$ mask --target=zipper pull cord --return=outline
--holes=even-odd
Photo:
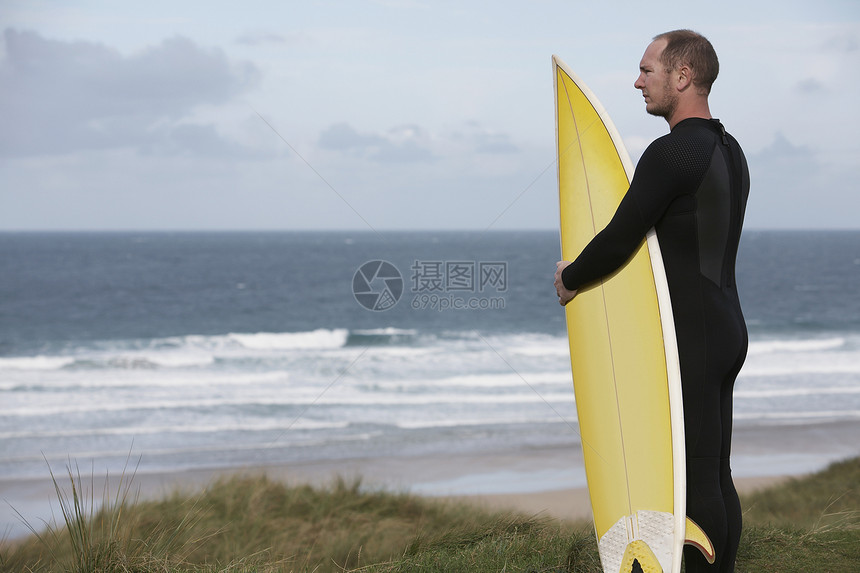
[[[725,128],[721,122],[717,122],[721,133],[722,141],[723,145],[724,145],[728,146],[729,144],[727,137],[727,133],[725,129]]]

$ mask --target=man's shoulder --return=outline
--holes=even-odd
[[[644,160],[649,161],[671,162],[679,153],[689,146],[690,139],[690,135],[683,130],[674,130],[666,134],[657,138],[650,143],[642,154],[640,161]]]
[[[651,166],[656,169],[691,171],[697,172],[707,166],[714,149],[717,138],[714,132],[705,125],[690,122],[683,124],[679,123],[671,132],[656,139],[649,145],[643,153],[639,163]]]

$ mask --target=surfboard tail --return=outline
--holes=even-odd
[[[620,519],[598,542],[603,570],[608,573],[675,573],[680,566],[673,568],[672,551],[674,544],[674,515],[667,512],[640,511]]]
[[[715,551],[712,543],[706,533],[690,518],[686,516],[686,527],[685,544],[698,548],[710,565],[715,562]]]
[[[636,539],[626,545],[619,569],[619,573],[662,573],[666,571],[662,566],[659,560],[647,542],[642,539]],[[712,543],[706,533],[694,521],[687,517],[686,524],[685,544],[696,547],[711,565],[715,560],[715,551]]]

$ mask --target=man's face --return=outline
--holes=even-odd
[[[640,62],[640,73],[634,85],[635,88],[641,90],[646,103],[646,111],[650,114],[668,119],[676,109],[678,97],[670,83],[670,74],[665,70],[663,65],[660,61],[660,57],[667,43],[664,38],[651,43],[646,50]]]

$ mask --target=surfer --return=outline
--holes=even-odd
[[[634,87],[642,92],[648,113],[666,119],[671,132],[653,142],[642,155],[627,192],[610,222],[583,250],[573,262],[558,261],[554,282],[560,304],[567,305],[577,292],[619,269],[641,244],[648,230],[654,226],[660,243],[670,293],[678,343],[683,394],[687,479],[687,515],[707,533],[715,548],[715,564],[709,565],[697,548],[684,548],[686,572],[733,572],[742,526],[741,508],[731,476],[730,453],[733,384],[747,353],[748,338],[735,284],[735,262],[749,187],[748,166],[739,144],[709,112],[708,97],[719,68],[716,53],[707,38],[688,30],[677,30],[656,36],[644,53]]]

